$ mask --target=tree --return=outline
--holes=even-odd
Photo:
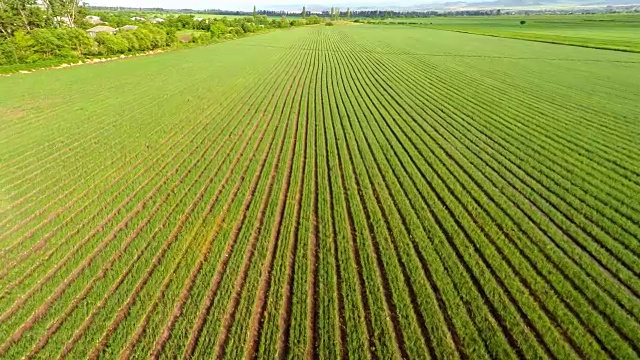
[[[255,4],[253,7],[253,17],[255,18],[257,16],[257,12]]]
[[[21,30],[25,30],[27,31],[44,26],[43,19],[43,15],[41,9],[35,6],[37,1],[33,0],[2,0],[0,3],[0,35],[7,37],[11,35],[14,31]]]
[[[95,35],[95,39],[99,46],[99,51],[101,55],[113,55],[125,53],[128,49],[129,45],[126,40],[109,33],[102,32]]]
[[[88,53],[93,49],[94,44],[92,39],[88,35],[86,31],[76,28],[68,28],[64,29],[60,29],[59,31],[63,31],[65,35],[66,44],[78,57]]]
[[[219,37],[227,33],[227,28],[222,22],[218,21],[215,21],[210,27],[210,32],[212,33],[213,37]]]
[[[51,23],[56,23],[55,18],[68,18],[71,24],[75,24],[78,12],[81,7],[79,0],[41,0],[41,1],[45,8]]]
[[[346,15],[347,19],[350,19],[351,17],[351,12],[350,8],[347,8],[347,12]]]
[[[319,16],[313,15],[306,19],[306,24],[311,25],[319,24],[323,21],[318,17]]]
[[[151,46],[152,37],[151,33],[147,30],[144,28],[138,28],[132,32],[135,37],[136,37],[138,45],[138,49],[142,51],[147,51],[151,49],[152,45]]]
[[[520,23],[520,25],[525,25],[526,23],[526,21],[525,20],[521,20]]]
[[[303,6],[302,13],[301,12],[302,19],[305,19],[306,17],[306,6]]]
[[[16,48],[16,55],[19,62],[23,62],[27,60],[31,55],[33,51],[34,42],[31,36],[23,31],[18,29],[13,35],[12,39],[15,44]]]
[[[290,25],[288,21],[287,20],[286,15],[282,15],[279,26],[281,28],[288,28]]]
[[[241,27],[245,33],[252,33],[256,31],[255,26],[253,23],[246,22],[242,24]]]

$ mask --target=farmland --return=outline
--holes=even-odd
[[[438,29],[485,35],[571,45],[625,51],[640,52],[640,14],[599,14],[597,15],[542,15],[520,16],[480,16],[458,17],[440,17],[391,19],[387,22],[407,23],[407,22]]]
[[[299,28],[152,56],[0,78],[0,311],[0,358],[303,358],[315,359],[488,358],[633,359],[640,353],[640,54],[574,47],[405,26],[350,26]]]

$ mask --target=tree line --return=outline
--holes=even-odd
[[[277,19],[272,19],[257,13],[253,16],[226,18],[227,17],[202,19],[192,15],[183,14],[159,15],[155,12],[105,10],[100,11],[83,6],[78,0],[43,0],[40,4],[34,0],[0,0],[0,66],[54,62],[73,62],[93,57],[99,57],[138,53],[178,46],[185,46],[184,42],[200,44],[212,43],[221,39],[230,39],[274,28],[285,28],[319,23],[323,20],[316,16],[300,19],[288,19],[284,15]],[[87,30],[97,25],[112,27],[114,31],[99,32],[90,34]],[[134,25],[134,27],[121,28],[128,25]],[[185,33],[189,36],[178,36]]]

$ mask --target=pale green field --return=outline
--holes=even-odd
[[[506,15],[498,16],[407,18],[386,20],[388,22],[409,22],[421,24],[433,28],[512,38],[600,48],[640,52],[640,14],[604,14],[602,15],[558,15],[512,16]],[[519,22],[526,21],[525,25]]]

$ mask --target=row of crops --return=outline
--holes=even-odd
[[[640,56],[403,27],[339,26],[282,31],[208,47],[131,60],[1,79],[0,92],[12,94],[0,103],[0,358],[302,358],[637,358],[640,354],[640,167],[639,88]]]

